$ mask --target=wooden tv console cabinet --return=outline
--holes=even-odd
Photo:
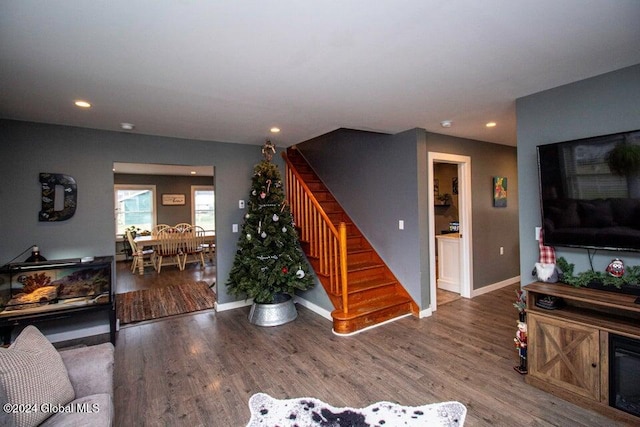
[[[535,282],[523,287],[527,291],[528,363],[528,375],[524,376],[527,383],[584,407],[595,410],[611,418],[636,424],[640,422],[639,418],[609,405],[609,333],[640,340],[640,304],[634,303],[636,296],[585,288],[577,288],[569,285]],[[546,296],[561,297],[565,304],[558,309],[546,309],[536,306],[536,302]]]

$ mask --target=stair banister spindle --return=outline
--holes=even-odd
[[[300,235],[302,240],[308,242],[310,255],[318,258],[320,273],[329,276],[331,292],[335,295],[341,295],[344,313],[348,313],[347,300],[348,299],[346,225],[343,221],[339,226],[343,228],[342,233],[337,229],[296,169],[290,166],[288,158],[283,154],[286,165],[287,182],[291,191],[287,192],[287,198],[297,221],[297,225],[301,231]]]

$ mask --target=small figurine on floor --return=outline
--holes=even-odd
[[[518,329],[516,333],[516,337],[514,339],[514,343],[518,351],[519,356],[520,360],[520,365],[513,367],[517,372],[521,374],[525,374],[528,372],[527,367],[527,324],[523,322],[518,322]]]

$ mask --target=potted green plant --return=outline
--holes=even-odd
[[[227,285],[230,294],[254,299],[249,317],[250,323],[262,326],[274,326],[286,323],[295,319],[297,315],[293,301],[295,290],[306,290],[313,286],[313,282],[306,259],[300,247],[289,206],[286,202],[280,174],[277,166],[270,162],[276,147],[268,141],[263,147],[264,160],[255,166],[251,189],[241,235],[238,242],[238,248]]]

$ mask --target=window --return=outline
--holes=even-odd
[[[125,233],[126,228],[133,226],[142,230],[150,230],[156,225],[155,196],[156,190],[155,185],[114,185],[115,207],[115,214],[116,234],[120,235]]]
[[[192,198],[192,223],[205,229],[206,230],[215,230],[215,213],[214,190],[214,186],[191,186]]]

